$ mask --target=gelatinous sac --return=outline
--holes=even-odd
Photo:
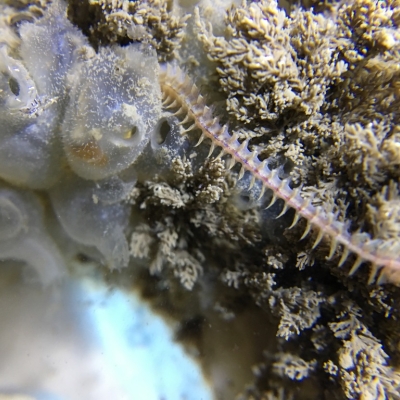
[[[47,284],[55,281],[63,276],[66,270],[63,259],[56,245],[47,232],[44,222],[44,212],[43,207],[36,195],[29,192],[12,188],[5,185],[0,185],[0,251],[1,259],[12,259],[25,262],[33,268],[42,284]]]
[[[19,29],[20,43],[18,48],[11,48],[5,43],[0,44],[0,177],[11,183],[26,187],[37,188],[49,187],[57,181],[62,171],[62,160],[63,152],[61,139],[59,133],[59,121],[66,104],[66,73],[78,60],[78,48],[84,44],[84,37],[64,18],[60,17],[62,11],[57,3],[53,5],[45,17],[35,23],[25,23]]]
[[[56,103],[43,110],[42,115],[37,115],[40,100],[36,85],[21,61],[16,60],[9,56],[7,47],[3,44],[0,48],[0,177],[14,184],[36,188],[46,187],[52,183],[60,173],[60,167],[59,162],[61,154],[61,145],[54,140],[54,131],[56,127],[57,117]]]
[[[159,118],[161,107],[159,86],[157,76],[158,64],[155,52],[143,46],[134,45],[101,49],[96,54],[83,35],[66,19],[63,2],[55,2],[49,9],[44,17],[32,23],[24,23],[20,28],[21,45],[13,50],[5,43],[0,43],[0,177],[13,184],[33,188],[49,188],[60,179],[67,163],[75,173],[86,179],[103,179],[122,171],[132,164],[143,150]]]
[[[72,78],[72,87],[69,104],[62,127],[62,133],[69,164],[77,174],[87,179],[100,179],[108,177],[125,169],[133,163],[143,150],[150,137],[150,133],[154,130],[160,114],[160,93],[156,75],[158,66],[153,54],[145,54],[136,44],[123,48],[117,47],[101,49],[98,54],[91,59],[81,64],[79,73]]]
[[[96,248],[101,253],[108,268],[117,269],[127,266],[129,258],[129,250],[124,231],[129,223],[130,207],[121,201],[134,185],[134,181],[125,183],[117,177],[110,178],[99,183],[82,179],[75,176],[70,176],[50,191],[50,198],[57,215],[58,219],[67,235],[78,243]]]

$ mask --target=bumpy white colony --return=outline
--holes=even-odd
[[[128,245],[124,234],[129,218],[129,209],[122,201],[135,184],[135,175],[132,166],[143,151],[159,122],[161,110],[160,93],[157,76],[158,64],[155,52],[148,47],[138,44],[94,50],[80,31],[67,20],[65,4],[60,0],[49,6],[43,17],[32,22],[24,22],[15,30],[1,20],[0,27],[0,259],[12,258],[25,261],[34,267],[43,282],[47,283],[62,274],[63,261],[55,243],[45,226],[47,222],[43,212],[43,206],[52,208],[63,230],[72,240],[95,249],[101,254],[106,265],[111,268],[125,266],[128,261]]]

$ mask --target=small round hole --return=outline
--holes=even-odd
[[[160,145],[164,143],[167,137],[171,130],[170,124],[169,124],[167,120],[164,120],[161,124],[159,128],[158,133],[156,139],[157,144]]]
[[[87,263],[91,261],[90,257],[83,253],[77,253],[75,257],[78,262],[83,263]]]
[[[125,133],[124,138],[124,139],[128,139],[126,140],[133,138],[136,134],[138,132],[138,128],[135,126],[132,127],[132,128]]]
[[[19,84],[16,79],[15,79],[12,77],[10,77],[8,82],[9,86],[10,89],[12,93],[16,96],[18,96],[20,92],[20,88]]]

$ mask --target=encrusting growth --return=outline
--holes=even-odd
[[[343,265],[351,253],[356,254],[356,259],[350,271],[352,275],[363,262],[369,262],[371,266],[369,284],[374,281],[379,270],[382,270],[377,283],[382,283],[388,281],[396,283],[400,280],[400,259],[391,256],[390,246],[381,240],[375,240],[367,233],[360,232],[350,233],[347,223],[339,221],[335,213],[326,211],[320,206],[312,206],[312,198],[304,198],[300,196],[301,187],[290,188],[290,179],[281,179],[278,175],[278,169],[270,169],[268,158],[261,161],[256,151],[248,150],[249,139],[239,142],[238,137],[235,133],[230,133],[227,125],[221,126],[218,118],[214,117],[212,111],[206,104],[204,98],[200,93],[198,88],[180,68],[169,64],[161,65],[160,81],[165,108],[176,109],[175,115],[184,114],[185,118],[181,121],[182,125],[192,120],[192,124],[183,133],[196,129],[202,130],[201,136],[197,144],[198,145],[206,138],[211,139],[210,156],[216,147],[222,147],[219,157],[226,155],[232,157],[228,165],[229,170],[237,163],[241,164],[239,180],[247,170],[252,176],[251,187],[255,180],[260,180],[263,186],[262,195],[266,189],[270,189],[272,193],[272,200],[268,208],[279,198],[284,201],[284,206],[280,216],[284,214],[288,208],[293,208],[296,212],[291,228],[296,225],[301,216],[307,220],[307,227],[301,239],[305,238],[313,227],[316,231],[317,235],[313,248],[319,244],[323,237],[328,237],[330,241],[330,252],[326,259],[332,259],[337,249],[338,245],[342,245],[342,254],[339,263],[339,267]]]

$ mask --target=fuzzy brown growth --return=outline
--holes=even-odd
[[[230,169],[237,163],[241,163],[240,179],[246,170],[253,176],[252,185],[256,179],[261,181],[264,188],[272,191],[272,200],[270,206],[279,198],[284,201],[283,215],[288,208],[293,208],[296,212],[292,227],[296,224],[300,217],[307,219],[307,227],[301,239],[306,237],[312,228],[316,231],[317,237],[313,247],[314,249],[324,237],[329,238],[331,244],[328,259],[332,258],[337,249],[338,245],[342,245],[342,253],[339,262],[339,266],[343,265],[352,252],[357,256],[349,274],[354,274],[363,262],[369,262],[371,266],[369,284],[374,281],[379,270],[381,270],[378,283],[389,281],[396,283],[400,283],[400,259],[391,255],[394,253],[380,240],[373,240],[369,234],[358,232],[351,234],[346,223],[339,221],[334,213],[325,211],[322,206],[312,206],[312,198],[306,199],[300,196],[300,188],[292,189],[289,185],[289,180],[279,178],[277,170],[270,170],[268,159],[261,161],[255,151],[250,151],[248,147],[248,140],[239,143],[237,135],[230,133],[227,126],[220,126],[218,118],[213,117],[211,109],[207,106],[197,87],[183,71],[168,64],[161,67],[160,81],[164,99],[164,107],[177,110],[174,115],[184,115],[181,125],[192,121],[191,125],[183,131],[185,133],[194,129],[200,129],[201,135],[198,145],[206,138],[211,140],[210,156],[216,146],[222,148],[220,156],[227,155],[231,157]]]

